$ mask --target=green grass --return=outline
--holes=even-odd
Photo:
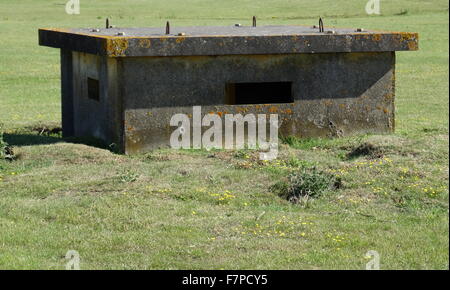
[[[0,161],[0,269],[64,269],[66,261],[63,256],[72,248],[81,254],[81,269],[365,269],[367,251],[376,250],[381,254],[381,269],[449,269],[448,172],[448,2],[443,0],[381,1],[382,16],[367,16],[364,11],[366,0],[336,1],[327,0],[309,1],[234,1],[141,1],[137,0],[81,1],[81,15],[71,16],[64,13],[65,1],[7,0],[0,3],[0,22],[2,42],[0,49],[0,122],[4,124],[6,141],[12,145],[19,157],[15,162]],[[58,126],[60,121],[59,50],[37,46],[37,27],[74,27],[103,26],[105,17],[112,16],[112,24],[120,26],[163,26],[168,18],[172,25],[226,25],[251,22],[252,15],[257,15],[259,24],[316,24],[319,15],[324,17],[325,25],[340,27],[360,27],[379,30],[412,31],[420,33],[420,51],[397,53],[396,112],[396,134],[335,139],[285,140],[276,162],[260,163],[253,151],[228,152],[224,151],[160,150],[138,156],[121,156],[104,149],[64,141],[59,134],[39,134],[35,128]],[[343,187],[302,204],[291,204],[270,191],[269,187],[303,166],[316,167],[342,179]],[[382,151],[382,156],[347,156],[365,142]]]

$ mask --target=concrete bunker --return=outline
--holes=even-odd
[[[360,29],[339,29],[327,30],[322,27],[287,26],[253,26],[203,27],[148,28],[39,29],[39,45],[61,48],[62,122],[64,136],[92,136],[117,145],[120,151],[127,153],[143,152],[169,144],[170,135],[174,128],[169,126],[171,115],[179,113],[189,114],[194,106],[202,106],[203,111],[222,115],[228,113],[278,114],[281,125],[279,132],[284,136],[311,137],[338,136],[368,133],[390,133],[395,128],[395,51],[418,50],[418,33],[364,31]]]

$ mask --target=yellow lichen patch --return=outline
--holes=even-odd
[[[183,42],[186,38],[184,37],[179,37],[176,39],[176,43],[178,44]]]
[[[236,109],[238,113],[245,113],[249,111],[249,109],[245,107],[239,107]]]
[[[125,56],[125,53],[128,47],[128,40],[123,38],[113,38],[107,40],[107,45],[106,49],[109,56],[117,57],[118,56]]]
[[[408,48],[410,50],[418,50],[418,34],[416,33],[408,33],[406,32],[401,34],[401,41],[403,42],[407,42]]]
[[[381,40],[381,35],[379,34],[373,34],[372,39],[374,40],[372,41],[377,41],[377,42]]]
[[[217,116],[221,117],[226,114],[224,113],[226,112],[217,111],[219,112],[217,112],[212,111],[208,113],[211,115],[219,115]]]
[[[409,41],[411,42],[408,42],[408,49],[411,50],[418,50],[418,43],[413,41]]]
[[[404,41],[414,40],[418,39],[418,37],[417,33],[413,33],[403,32],[405,33],[401,33],[401,40]]]
[[[139,42],[139,46],[143,48],[147,48],[147,49],[151,47],[151,43],[150,39],[140,39]]]

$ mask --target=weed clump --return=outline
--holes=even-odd
[[[7,148],[7,143],[4,141],[3,136],[3,132],[1,124],[0,125],[0,157],[3,158],[4,158],[5,152],[6,146]]]
[[[288,175],[286,179],[279,182],[271,186],[271,190],[276,193],[281,197],[288,200],[293,203],[298,203],[305,199],[312,197],[318,197],[328,191],[336,190],[341,187],[342,183],[341,179],[333,175],[317,169],[316,167],[302,167]]]
[[[401,9],[399,12],[394,14],[394,15],[401,16],[406,15],[410,12],[406,9]]]
[[[50,136],[56,136],[54,135],[61,136],[62,134],[62,128],[58,126],[35,126],[30,128],[29,129],[33,132],[35,132],[39,134],[37,135]]]
[[[11,161],[15,159],[16,157],[11,146],[5,141],[4,142],[2,125],[0,123],[0,159],[5,159]]]
[[[120,181],[124,183],[130,183],[134,182],[139,178],[139,174],[135,172],[128,170],[124,172],[122,173],[124,174],[120,175]]]

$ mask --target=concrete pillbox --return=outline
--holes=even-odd
[[[202,106],[203,113],[230,114],[279,114],[280,132],[283,136],[313,137],[340,136],[368,133],[389,133],[395,129],[395,51],[418,50],[418,33],[364,31],[360,29],[336,29],[320,31],[314,27],[292,26],[265,26],[251,27],[235,25],[227,27],[191,27],[161,28],[39,29],[39,44],[61,49],[62,115],[64,136],[93,136],[114,144],[124,153],[137,153],[168,145],[173,128],[169,122],[172,115],[179,113],[192,114],[192,106]]]

